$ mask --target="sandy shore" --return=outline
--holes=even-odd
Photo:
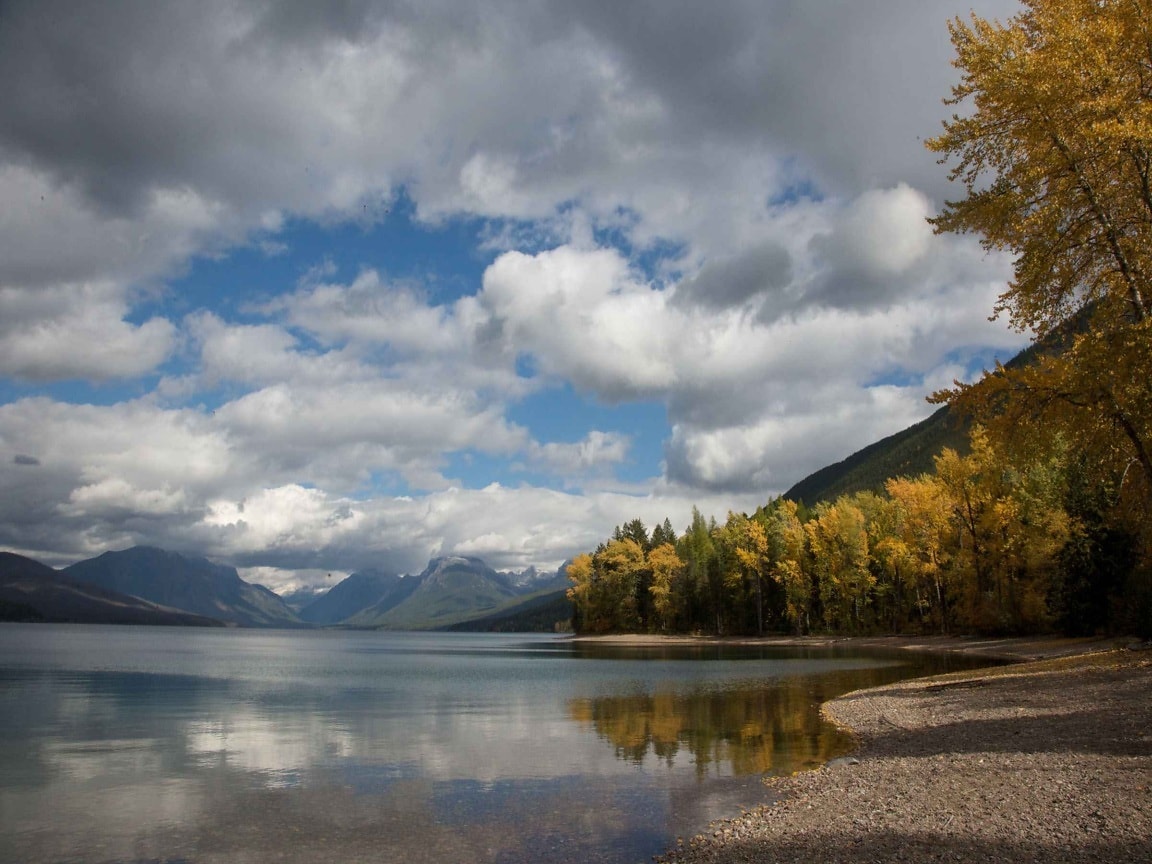
[[[770,781],[778,800],[684,840],[663,862],[869,862],[883,861],[1018,862],[1152,862],[1152,650],[1111,650],[1112,643],[1043,639],[978,641],[902,640],[901,648],[979,652],[998,657],[1044,657],[1049,659],[907,682],[846,695],[823,706],[826,717],[852,730],[860,743],[857,753],[816,770]]]

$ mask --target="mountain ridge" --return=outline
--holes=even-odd
[[[301,619],[311,624],[322,626],[336,625],[369,608],[379,607],[382,614],[405,600],[418,586],[412,577],[404,577],[390,572],[370,568],[353,573],[302,608],[298,614]]]
[[[263,586],[246,582],[240,578],[235,568],[214,563],[205,558],[189,556],[149,546],[138,546],[125,550],[111,551],[64,568],[62,572],[75,581],[93,584],[109,590],[137,597],[162,605],[241,626],[264,627],[295,627],[306,626],[278,595]]]
[[[65,574],[30,558],[12,552],[0,552],[0,620],[47,621],[85,623],[173,625],[184,626],[225,626],[222,621],[154,603],[144,599],[67,578]]]
[[[435,629],[491,611],[518,594],[507,579],[481,559],[469,556],[442,556],[431,559],[422,574],[404,578],[416,580],[415,587],[407,597],[386,609],[379,608],[380,603],[345,621],[346,626],[388,629]]]

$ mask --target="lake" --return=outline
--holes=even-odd
[[[971,664],[956,658],[824,650],[702,647],[628,649],[540,635],[231,630],[69,625],[0,624],[0,862],[141,862],[173,864],[292,862],[641,862],[721,818],[769,798],[762,777],[813,767],[850,749],[846,736],[819,720],[818,703],[845,691]]]

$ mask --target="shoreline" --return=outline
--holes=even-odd
[[[808,772],[764,779],[776,800],[717,823],[656,859],[667,864],[758,862],[988,861],[993,860],[1061,862],[1113,861],[1152,862],[1152,653],[1147,646],[1117,647],[1118,640],[1064,639],[972,640],[949,637],[816,640],[755,640],[750,644],[841,645],[951,651],[1017,661],[1012,664],[915,679],[842,695],[822,705],[821,714],[856,738],[854,753]]]
[[[954,653],[1016,663],[1107,652],[1128,647],[1137,641],[1129,637],[1071,637],[1049,636],[1023,637],[929,636],[792,636],[734,637],[640,634],[609,634],[605,635],[579,635],[570,637],[571,641],[579,643],[645,647],[675,646],[726,646],[802,648],[853,647],[903,650],[919,652]]]

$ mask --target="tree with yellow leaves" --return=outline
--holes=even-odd
[[[731,593],[739,601],[749,602],[754,606],[756,614],[756,633],[763,636],[765,611],[764,606],[764,581],[770,568],[769,543],[763,523],[756,519],[730,511],[726,522],[720,533],[730,553],[729,567],[726,573],[726,583]]]
[[[869,568],[870,558],[867,530],[863,512],[848,497],[842,497],[832,504],[822,503],[815,510],[816,518],[804,524],[814,569],[818,578],[826,625],[833,630],[859,631],[863,624],[863,612],[868,600],[868,593],[877,581]]]
[[[1069,536],[1069,522],[1063,506],[1063,469],[1059,455],[1027,461],[1008,461],[1002,449],[996,447],[979,426],[971,433],[971,453],[964,457],[948,447],[936,459],[936,482],[949,503],[958,541],[951,553],[951,576],[963,622],[980,630],[1000,632],[1034,632],[1050,622],[1046,602],[1057,565],[1057,555]]]
[[[781,498],[769,505],[766,516],[766,528],[770,549],[769,555],[772,561],[770,575],[783,589],[786,613],[798,635],[810,631],[812,624],[812,583],[808,572],[804,566],[807,555],[807,536],[796,502]]]
[[[657,632],[664,632],[670,629],[674,621],[677,602],[676,588],[683,572],[684,566],[671,543],[663,543],[649,551],[647,558],[652,577],[649,589],[655,621],[653,623]]]
[[[1016,429],[1061,430],[1067,441],[1095,461],[1101,474],[1120,480],[1121,494],[1135,505],[1146,525],[1152,499],[1152,325],[1148,310],[1152,262],[1152,3],[1147,0],[1023,0],[1024,10],[1005,23],[957,19],[949,26],[962,79],[948,101],[971,110],[954,116],[927,146],[953,162],[950,177],[964,185],[966,198],[950,202],[933,222],[937,231],[978,232],[986,248],[1015,253],[1014,277],[993,311],[1008,314],[1014,326],[1060,343],[1033,364],[1014,369],[999,367],[983,381],[936,394],[976,414],[997,435],[1007,437]]]
[[[934,476],[925,475],[914,479],[892,478],[886,482],[886,491],[899,516],[896,522],[897,533],[889,541],[903,566],[901,574],[905,585],[912,597],[911,606],[922,627],[936,629],[943,633],[948,631],[950,622],[947,579],[950,574],[948,567],[951,558],[950,541],[954,534],[949,500],[942,485]]]
[[[637,596],[637,586],[647,566],[643,549],[634,539],[625,538],[612,540],[592,555],[584,554],[576,556],[567,568],[567,577],[574,585],[566,591],[575,608],[575,629],[580,632],[593,632],[634,631],[639,623]]]

